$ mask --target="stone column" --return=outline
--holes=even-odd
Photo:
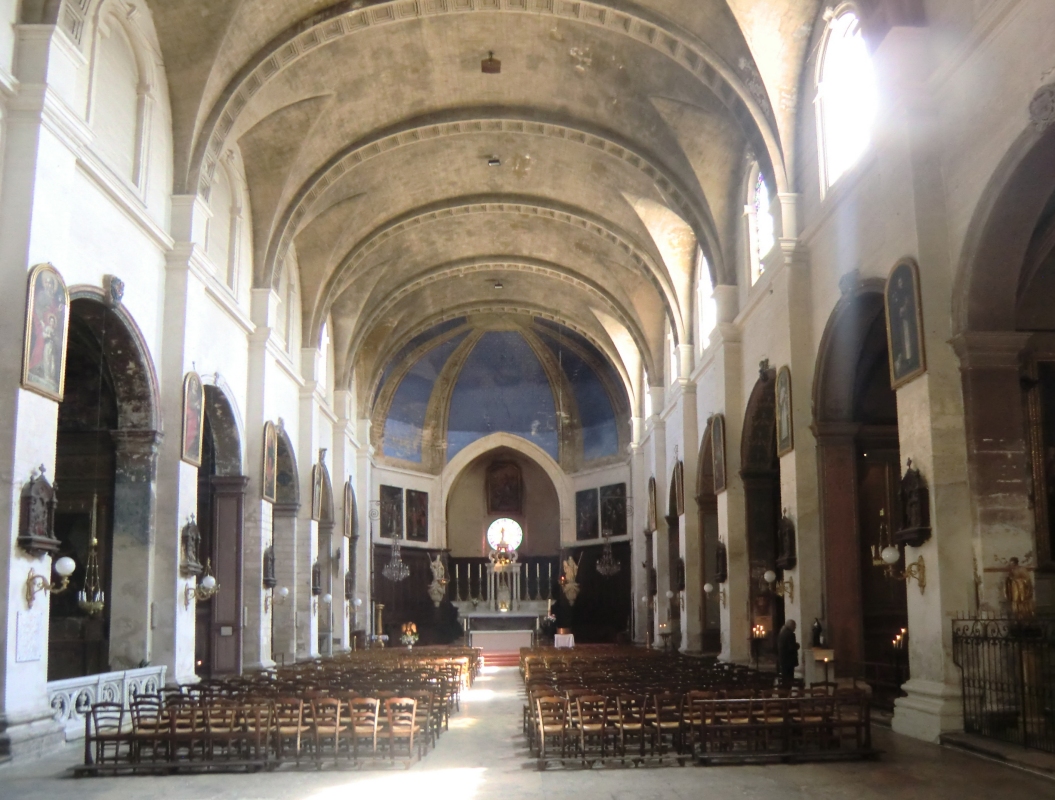
[[[699,515],[694,498],[697,480],[697,455],[699,448],[698,417],[696,384],[684,380],[682,388],[682,454],[684,486],[684,511],[679,524],[679,548],[684,565],[685,588],[681,596],[681,650],[685,652],[699,652],[702,647],[703,580],[700,572],[702,563],[703,533],[699,525]],[[682,375],[691,374],[691,370],[687,372],[684,362]]]
[[[1025,566],[1036,566],[1036,518],[1030,494],[1045,491],[1043,486],[1034,486],[1030,448],[1026,437],[1030,424],[1022,401],[1022,357],[1031,334],[1014,332],[972,332],[957,337],[952,341],[960,360],[964,399],[970,486],[975,513],[974,544],[978,610],[1000,614],[1008,611],[1004,590],[1008,559],[1015,557]]]
[[[299,597],[307,591],[307,583],[310,579],[310,571],[307,579],[298,575],[298,518],[299,504],[274,504],[272,508],[272,519],[277,587],[272,607],[272,648],[271,657],[278,665],[294,663],[297,655],[297,612]],[[277,593],[280,588],[289,588],[289,596],[281,599]]]
[[[111,588],[107,601],[110,605],[109,662],[112,670],[131,669],[152,661],[151,605],[153,601],[153,585],[157,457],[162,435],[154,430],[117,430],[110,433],[115,446],[115,478],[113,512],[113,546],[110,570]]]

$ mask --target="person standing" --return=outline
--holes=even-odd
[[[778,670],[782,684],[790,685],[794,677],[794,673],[799,661],[798,653],[800,646],[797,641],[796,632],[797,624],[796,620],[792,619],[787,621],[778,634],[777,646],[778,664]]]

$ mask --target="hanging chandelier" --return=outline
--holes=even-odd
[[[382,572],[383,576],[389,580],[395,582],[399,582],[404,580],[409,577],[409,568],[402,559],[400,541],[398,538],[393,541],[391,554],[389,562],[383,567]]]
[[[105,594],[102,588],[98,559],[97,518],[97,495],[93,495],[93,501],[90,530],[90,543],[86,567],[86,572],[83,587],[78,593],[78,606],[91,617],[95,617],[102,612],[105,607]]]
[[[602,533],[604,540],[602,555],[596,565],[596,570],[602,577],[609,578],[614,576],[621,571],[621,565],[614,557],[610,540],[611,535],[611,531],[606,529]]]

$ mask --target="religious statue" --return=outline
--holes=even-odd
[[[1005,594],[1013,616],[1020,619],[1032,617],[1035,612],[1034,592],[1032,578],[1028,569],[1020,565],[1019,558],[1013,557],[1009,559],[1008,575],[1005,579]]]
[[[562,561],[563,574],[560,580],[561,588],[569,604],[573,606],[580,590],[580,587],[576,580],[578,568],[578,564],[570,555]]]
[[[902,524],[894,536],[894,544],[920,547],[931,537],[931,531],[929,513],[929,491],[919,470],[912,465],[912,460],[908,459],[906,471],[901,481],[900,494],[902,513]]]
[[[794,523],[789,519],[786,507],[778,524],[778,557],[775,564],[782,569],[793,569],[797,563],[797,553]]]
[[[446,588],[448,581],[441,555],[435,557],[430,559],[430,568],[432,572],[433,579],[427,590],[429,596],[435,607],[439,607],[444,597]]]

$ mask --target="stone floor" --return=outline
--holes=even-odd
[[[410,770],[363,772],[333,771],[181,776],[69,779],[68,769],[81,755],[76,745],[43,760],[0,768],[0,797],[4,800],[50,800],[63,795],[82,800],[136,797],[160,797],[166,800],[232,800],[246,798],[281,798],[291,800],[351,800],[419,798],[423,800],[520,800],[530,798],[592,800],[599,798],[638,800],[678,798],[773,798],[888,800],[893,797],[933,800],[999,797],[1003,799],[1055,797],[1055,781],[957,751],[900,737],[884,729],[875,730],[875,744],[886,753],[876,762],[779,766],[655,768],[536,771],[520,732],[520,683],[516,668],[490,669],[463,698],[461,714],[454,717],[436,749]]]

